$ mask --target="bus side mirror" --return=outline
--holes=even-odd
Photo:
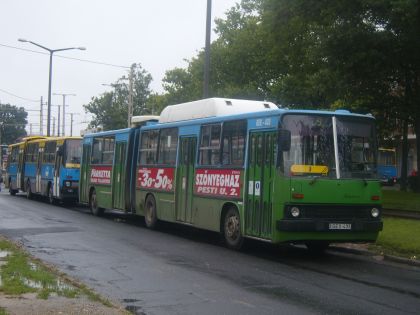
[[[278,143],[279,151],[282,152],[286,152],[290,150],[291,144],[291,133],[289,130],[283,129],[279,129],[278,134]]]

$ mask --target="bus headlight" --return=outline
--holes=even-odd
[[[71,183],[72,185],[71,181],[65,181],[64,184],[66,187],[71,187]]]
[[[297,207],[292,207],[290,210],[290,212],[292,216],[292,217],[296,218],[299,217],[300,213],[300,209]]]
[[[379,209],[375,208],[372,208],[371,211],[371,215],[373,218],[377,218],[378,217],[380,212]]]

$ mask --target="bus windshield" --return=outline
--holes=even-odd
[[[285,115],[282,122],[282,128],[290,131],[291,135],[291,143],[290,150],[283,153],[282,167],[286,176],[320,176],[328,178],[337,178],[335,155],[333,124],[333,120],[332,116],[322,115]],[[340,174],[340,178],[372,178],[376,176],[376,149],[374,129],[374,124],[369,120],[361,118],[346,118],[336,117],[337,140]]]
[[[66,140],[65,143],[65,156],[63,160],[65,164],[80,164],[81,158],[81,149],[82,151],[81,144],[81,140],[75,139],[73,140]]]

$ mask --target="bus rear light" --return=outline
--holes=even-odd
[[[380,200],[380,196],[376,195],[372,195],[374,196],[371,196],[371,200],[373,201],[377,201]]]
[[[302,199],[304,198],[304,194],[300,193],[293,193],[292,196],[293,199]]]

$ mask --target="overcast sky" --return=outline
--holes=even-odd
[[[42,95],[47,101],[49,59],[48,52],[28,43],[17,42],[17,38],[23,38],[53,49],[83,46],[87,51],[74,50],[59,52],[53,59],[53,72],[52,93],[73,93],[77,96],[68,96],[65,102],[70,105],[65,111],[81,114],[75,117],[73,133],[78,135],[80,130],[86,127],[85,121],[89,119],[84,112],[82,105],[88,103],[92,96],[96,96],[112,88],[101,85],[115,82],[120,77],[128,73],[123,67],[108,66],[62,58],[58,56],[64,56],[123,66],[139,63],[153,76],[152,89],[157,92],[162,92],[161,81],[166,70],[186,66],[184,60],[195,56],[200,49],[204,47],[205,38],[206,0],[67,0],[1,0],[0,37],[0,102],[24,107],[29,110],[39,110],[39,100]],[[239,0],[213,0],[212,18],[221,17]],[[29,111],[29,120],[33,125],[33,133],[39,132],[39,112]],[[52,96],[52,104],[62,104],[62,96]],[[70,115],[66,117],[66,134],[70,134]],[[52,115],[57,116],[57,107],[52,106]],[[15,48],[47,53],[40,54]],[[216,39],[213,32],[212,40]]]

